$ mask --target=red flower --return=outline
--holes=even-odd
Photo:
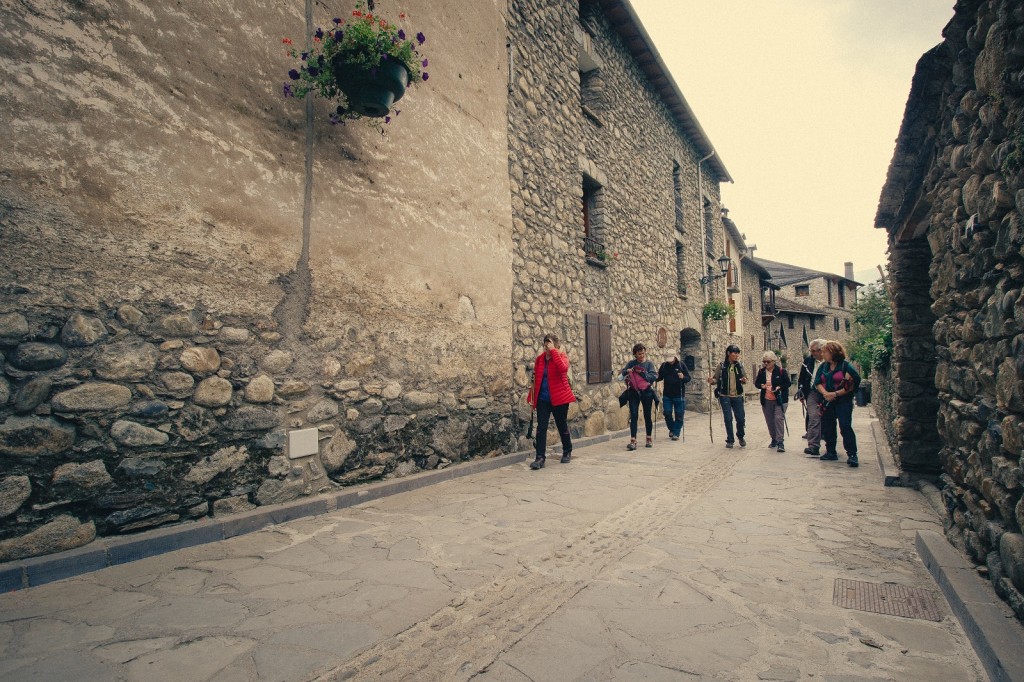
[[[403,11],[399,14],[399,18],[404,20],[405,18],[406,20],[406,15]]]
[[[293,43],[293,41],[289,38],[283,38],[281,42],[288,45],[292,45]]]
[[[357,10],[353,10],[352,12],[352,16],[357,17],[363,16],[362,15],[361,11]]]
[[[381,28],[385,29],[388,27],[387,22],[388,21],[381,19],[383,20],[380,20],[379,24]]]

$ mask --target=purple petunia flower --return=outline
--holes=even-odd
[[[386,116],[385,119],[385,124],[389,124],[391,122],[391,118],[390,116]]]
[[[389,55],[385,53],[381,55],[381,59],[382,61],[386,61],[390,59],[390,55]]]
[[[320,39],[322,39],[324,34],[321,28],[318,27],[315,32],[314,34],[315,38]]]
[[[313,67],[311,66],[307,68],[307,72],[310,77],[314,77],[314,78],[318,76],[320,71],[317,67]]]
[[[341,30],[337,30],[334,34],[334,40],[337,42],[341,42],[342,38],[343,40],[344,32]]]
[[[342,22],[343,21],[339,18],[335,18],[332,20],[335,25],[340,25]]]
[[[294,69],[290,69],[292,70],[289,70],[288,75],[292,80],[297,80],[301,77],[298,71]]]
[[[291,84],[286,81],[283,85],[283,96],[287,98],[288,97],[293,97],[294,95],[293,90],[292,92]]]
[[[425,72],[423,72],[422,75],[422,79],[423,81],[427,81],[429,77],[429,74]]]
[[[329,118],[329,122],[333,125],[337,125],[339,123],[340,119],[339,115],[337,114],[331,114]]]
[[[304,52],[300,54],[300,57],[302,61],[306,61],[309,57],[309,53],[308,52]]]
[[[397,34],[399,39],[401,40],[405,40],[406,39],[406,35],[403,29],[400,29]]]
[[[419,44],[421,45],[425,42],[426,38],[422,32],[418,32],[416,35],[416,39]]]
[[[428,65],[428,59],[424,58],[421,63],[422,67],[427,67]]]

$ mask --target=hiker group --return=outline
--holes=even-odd
[[[846,358],[846,351],[840,342],[815,339],[809,343],[810,353],[800,365],[795,397],[804,408],[805,455],[825,461],[838,461],[837,438],[840,434],[849,467],[858,467],[857,440],[852,428],[854,395],[862,381],[859,374]],[[657,368],[648,357],[645,344],[639,343],[632,347],[633,358],[618,373],[626,386],[619,398],[620,407],[629,405],[630,452],[637,449],[638,422],[642,407],[645,429],[645,448],[653,447],[653,409],[660,401],[670,440],[680,440],[686,408],[685,387],[691,380],[689,368],[675,353]],[[536,456],[529,468],[536,470],[544,468],[546,459],[546,433],[550,418],[554,417],[562,446],[561,463],[571,462],[572,442],[567,419],[569,405],[577,400],[569,378],[569,360],[556,335],[548,333],[543,340],[544,349],[535,360],[532,386],[526,401],[536,409],[537,421]],[[741,350],[737,345],[728,345],[724,359],[707,379],[722,409],[726,435],[725,448],[746,447],[744,392],[749,379],[740,358]],[[785,440],[788,424],[786,417],[791,381],[789,374],[772,350],[762,353],[762,365],[755,375],[753,387],[760,391],[759,399],[771,440],[768,447],[780,453],[785,452]],[[664,383],[660,399],[654,387],[657,382]],[[826,452],[819,450],[823,440]]]

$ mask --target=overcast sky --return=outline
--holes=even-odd
[[[862,284],[877,280],[876,264],[886,265],[886,232],[873,227],[879,196],[893,151],[917,60],[942,40],[941,30],[953,16],[953,0],[630,0],[654,44],[735,182],[722,185],[723,202],[749,244],[757,244],[756,256],[843,275],[843,262],[851,261]]]

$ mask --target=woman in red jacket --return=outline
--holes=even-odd
[[[544,351],[535,359],[533,386],[526,401],[537,410],[536,459],[529,467],[536,471],[545,465],[547,433],[549,419],[553,414],[562,444],[562,452],[561,463],[568,463],[571,459],[572,444],[567,419],[569,404],[576,401],[568,379],[569,361],[567,354],[561,350],[559,338],[554,334],[546,334],[543,340]]]

